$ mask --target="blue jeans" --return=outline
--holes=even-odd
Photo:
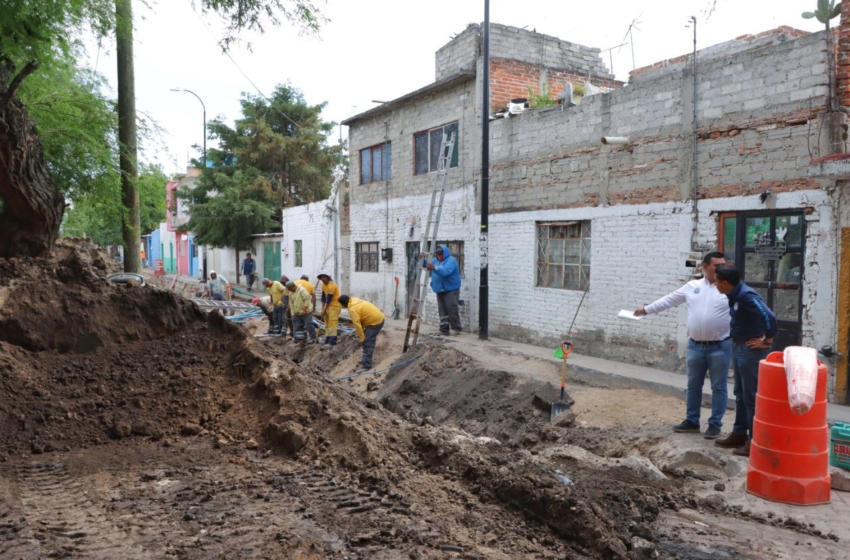
[[[696,425],[700,426],[700,412],[702,401],[702,390],[707,372],[709,377],[712,391],[712,398],[711,415],[708,421],[709,425],[718,428],[722,427],[722,419],[727,407],[728,395],[727,382],[729,365],[732,357],[732,339],[727,340],[707,345],[703,345],[690,340],[688,344],[686,358],[687,373],[686,414],[686,421]]]
[[[771,349],[751,349],[744,343],[734,345],[733,355],[734,371],[734,391],[736,399],[736,406],[735,421],[732,430],[732,434],[745,435],[752,440],[752,431],[758,385],[759,362],[770,354]]]

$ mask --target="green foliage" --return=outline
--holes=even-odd
[[[840,0],[836,4],[836,0],[818,0],[817,9],[813,12],[804,12],[802,15],[803,18],[808,19],[816,18],[819,22],[824,23],[828,28],[829,24],[829,21],[840,15],[841,11],[841,4]]]
[[[76,68],[72,60],[55,59],[51,61],[24,81],[19,92],[20,99],[27,106],[30,117],[36,124],[44,154],[58,187],[67,198],[76,199],[98,189],[104,180],[111,181],[116,174],[115,137],[117,122],[114,110],[114,103],[100,92],[105,86],[103,78],[90,71]]]
[[[241,249],[250,248],[250,235],[267,232],[279,225],[272,220],[272,216],[278,216],[283,206],[297,205],[324,199],[329,195],[335,156],[339,151],[339,146],[329,146],[327,140],[335,123],[321,121],[321,112],[325,104],[309,106],[300,91],[289,86],[279,85],[269,100],[246,94],[241,101],[243,117],[232,128],[219,119],[208,124],[209,137],[218,140],[218,147],[209,149],[207,154],[208,166],[204,169],[196,187],[178,194],[188,202],[190,219],[186,228],[194,232],[200,244]]]
[[[82,32],[90,30],[101,36],[106,35],[114,25],[114,0],[3,0],[0,12],[0,56],[5,57],[18,67],[30,61],[34,61],[44,64],[57,59],[65,59],[80,47],[79,38]]]
[[[190,220],[186,226],[187,230],[194,232],[197,243],[221,248],[228,247],[246,251],[251,248],[250,235],[271,230],[275,224],[273,216],[279,207],[278,200],[267,179],[255,169],[242,169],[221,171],[214,169],[205,170],[196,188],[178,194],[189,202]]]
[[[119,176],[115,173],[87,196],[75,200],[67,212],[62,227],[62,234],[67,236],[84,237],[91,237],[94,242],[102,246],[122,244],[122,214],[125,210],[121,201],[121,190]],[[139,191],[141,223],[141,232],[148,232],[159,227],[160,222],[166,218],[166,196],[165,187],[167,178],[160,168],[153,166],[142,167],[136,182]]]
[[[284,20],[297,27],[302,33],[315,34],[326,21],[314,0],[192,0],[192,5],[200,7],[203,14],[214,12],[227,21],[224,36],[219,43],[223,50],[228,50],[231,44],[238,41],[240,32],[247,30],[264,33],[267,25],[279,26]],[[325,0],[319,0],[323,5]]]
[[[534,109],[557,106],[557,101],[552,98],[548,84],[544,84],[541,88],[540,93],[535,94],[531,86],[528,87],[528,101],[530,108]]]
[[[582,97],[586,94],[586,90],[584,86],[585,85],[578,84],[580,85],[574,85],[573,88],[573,93],[575,96]]]

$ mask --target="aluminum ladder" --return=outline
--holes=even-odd
[[[452,131],[450,135],[443,133],[437,168],[434,177],[432,194],[427,223],[420,244],[420,253],[417,259],[417,266],[420,266],[417,276],[405,338],[403,352],[417,344],[421,320],[420,309],[424,309],[424,304],[428,289],[431,271],[421,266],[422,258],[431,263],[435,251],[444,198],[448,183],[448,177],[456,139],[456,131]]]

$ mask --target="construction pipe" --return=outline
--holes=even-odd
[[[609,145],[626,145],[630,142],[628,137],[602,137],[601,140],[602,144]]]

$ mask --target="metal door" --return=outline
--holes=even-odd
[[[739,269],[745,282],[760,293],[767,304],[777,316],[779,331],[775,339],[774,350],[782,350],[788,346],[802,344],[802,283],[804,275],[805,215],[800,210],[788,211],[743,213],[723,218],[724,244],[725,251]],[[732,256],[728,254],[732,239],[736,250]]]
[[[263,265],[264,277],[274,281],[279,281],[281,276],[281,242],[263,242]]]
[[[406,242],[407,269],[406,282],[406,315],[410,315],[413,293],[415,288],[418,270],[421,265],[419,262],[420,246],[420,242]]]

